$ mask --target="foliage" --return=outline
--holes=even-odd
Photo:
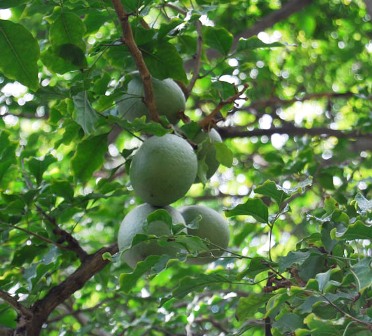
[[[371,40],[371,14],[362,0],[278,1],[222,1],[204,0],[167,2],[162,0],[83,1],[3,0],[0,4],[0,331],[31,335],[369,335],[372,327],[371,288],[372,189]],[[170,236],[137,236],[132,245],[147,239],[158,239],[160,244],[176,244],[184,250],[176,260],[165,256],[150,256],[133,270],[120,262],[116,239],[120,223],[125,215],[141,202],[134,194],[129,182],[128,170],[133,154],[147,135],[178,132],[191,139],[202,127],[207,128],[216,126],[225,143],[216,143],[217,159],[221,164],[217,173],[207,182],[193,185],[186,196],[171,206],[201,204],[225,213],[230,223],[231,241],[223,257],[208,265],[191,265],[185,262],[187,254],[196,255],[207,246],[201,238],[173,232]],[[186,117],[177,127],[169,128],[165,119],[146,122],[145,118],[128,121],[118,116],[116,107],[136,69],[160,79],[173,78],[187,95]],[[140,56],[133,54],[130,44],[123,42],[123,25],[130,24],[135,44],[141,52]],[[128,16],[120,16],[120,4]]]

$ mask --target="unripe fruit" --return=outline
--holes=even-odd
[[[186,223],[189,224],[201,217],[198,223],[198,228],[192,229],[188,228],[188,234],[197,236],[203,239],[207,239],[211,244],[207,244],[209,251],[200,253],[197,257],[189,258],[187,262],[194,264],[205,264],[216,260],[216,258],[222,255],[224,251],[219,248],[227,249],[230,237],[228,223],[224,217],[216,211],[208,207],[196,205],[191,206],[186,206],[179,209]]]
[[[123,220],[120,226],[118,234],[118,242],[119,252],[129,248],[123,253],[122,258],[130,267],[134,268],[138,262],[144,260],[147,256],[154,255],[161,255],[166,254],[174,257],[179,250],[173,246],[160,246],[155,239],[153,240],[143,241],[130,248],[133,239],[137,234],[149,234],[158,236],[171,235],[171,230],[167,223],[160,221],[154,221],[148,224],[147,221],[147,216],[159,208],[146,204],[142,204],[130,211]],[[173,224],[185,224],[184,220],[181,214],[176,210],[169,206],[162,208],[167,211],[172,218]]]
[[[171,79],[160,80],[155,78],[152,78],[153,91],[155,103],[159,116],[166,116],[171,124],[175,124],[179,121],[185,109],[185,98],[183,93],[179,86]],[[135,74],[132,80],[129,82],[127,92],[118,103],[118,110],[119,114],[127,119],[127,120],[132,121],[136,118],[144,116],[144,114],[149,121],[149,113],[144,101],[144,86],[139,74]]]
[[[214,175],[218,168],[220,164],[216,157],[216,152],[215,143],[222,142],[222,139],[218,132],[214,129],[211,129],[208,133],[204,132],[205,131],[201,132],[192,140],[200,146],[197,152],[197,156],[199,161],[204,161],[207,167],[206,174],[206,179],[210,179]],[[200,182],[199,177],[197,177],[195,182]]]
[[[134,156],[130,168],[130,180],[135,193],[144,201],[155,206],[162,206],[169,205],[185,195],[194,181],[197,173],[197,158],[191,146],[187,141],[180,137],[172,134],[167,134],[160,137],[154,136],[144,141],[144,142]]]

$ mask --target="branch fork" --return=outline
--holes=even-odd
[[[221,100],[211,113],[201,120],[199,122],[200,127],[203,129],[208,129],[216,123],[216,117],[217,115],[224,106],[234,103],[241,95],[245,92],[249,85],[247,83],[243,84],[243,88],[230,97],[224,100]]]

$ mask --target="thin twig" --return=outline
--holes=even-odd
[[[152,86],[151,75],[143,58],[142,54],[135,41],[134,38],[131,26],[130,27],[129,18],[130,14],[126,13],[122,4],[120,0],[111,0],[118,18],[121,24],[122,30],[122,37],[123,41],[127,47],[133,58],[139,71],[144,87],[144,102],[147,107],[149,111],[150,119],[157,122],[160,122],[159,116],[157,112],[154,97],[153,87]]]
[[[367,327],[369,329],[367,330],[372,330],[372,323],[367,322],[359,319],[351,315],[340,308],[336,305],[324,295],[321,294],[322,298],[323,298],[335,309],[346,317],[359,324],[361,324]]]
[[[174,10],[175,11],[180,13],[184,15],[187,15],[187,10],[184,9],[170,2],[167,2],[163,4],[163,8],[168,7]]]
[[[31,231],[27,229],[20,227],[16,225],[9,225],[12,227],[16,229],[24,232],[30,235],[30,236],[34,236],[34,237],[39,239],[39,240],[47,242],[49,244],[55,245],[57,247],[64,250],[71,250],[65,246],[59,244],[53,241],[48,238]]]
[[[201,120],[199,122],[199,126],[200,124],[201,128],[205,129],[209,128],[211,124],[213,124],[217,115],[224,106],[234,103],[236,99],[237,99],[244,93],[248,86],[248,84],[244,84],[242,90],[238,91],[232,96],[224,100],[220,101],[220,102],[214,109],[211,113]]]
[[[88,254],[80,245],[78,241],[68,232],[60,228],[57,223],[55,218],[51,216],[43,210],[40,206],[36,205],[37,210],[53,227],[53,233],[60,237],[60,238],[55,245],[61,248],[69,250],[75,253],[82,262],[87,258]],[[62,245],[65,241],[67,244],[66,246]]]
[[[194,64],[193,74],[191,79],[187,88],[187,96],[189,96],[196,82],[199,77],[199,75],[201,64],[202,48],[203,44],[202,29],[202,24],[200,20],[197,20],[196,23],[197,40],[196,53],[194,56],[195,63]]]

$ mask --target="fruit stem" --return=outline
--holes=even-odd
[[[136,66],[140,74],[144,87],[144,102],[147,107],[149,111],[150,119],[156,122],[160,122],[160,119],[156,109],[152,84],[151,75],[148,69],[144,60],[141,52],[136,44],[131,27],[129,22],[129,18],[130,14],[125,11],[123,6],[120,0],[112,0],[113,5],[116,13],[121,25],[122,31],[122,40],[129,50],[136,64]]]

